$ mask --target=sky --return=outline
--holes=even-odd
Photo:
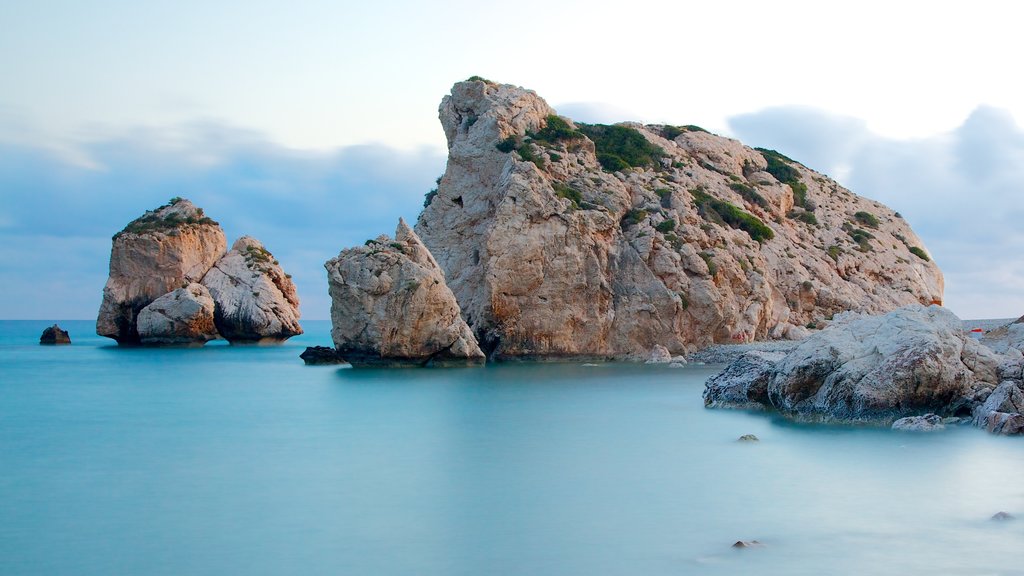
[[[399,215],[412,222],[445,163],[444,136],[437,119],[437,105],[454,82],[475,75],[534,89],[562,114],[583,121],[696,124],[755,146],[768,146],[834,177],[853,191],[888,204],[908,219],[946,275],[946,305],[963,318],[1016,317],[1024,313],[1024,201],[1024,121],[1017,9],[997,2],[653,2],[388,2],[160,0],[142,3],[117,0],[0,2],[0,285],[0,319],[94,319],[106,276],[111,236],[133,218],[175,196],[189,197],[220,222],[231,241],[244,233],[260,238],[295,278],[306,319],[329,317],[324,261],[346,247],[394,230]]]

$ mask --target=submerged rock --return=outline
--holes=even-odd
[[[732,545],[732,548],[744,549],[747,548],[762,548],[766,546],[757,540],[745,541],[740,540],[736,542]]]
[[[384,236],[367,242],[365,246],[347,249],[326,263],[331,299],[332,337],[339,355],[354,366],[373,365],[471,364],[483,362],[485,358],[468,326],[462,317],[459,305],[445,282],[444,274],[431,254],[405,222],[400,220],[393,240]]]
[[[1004,511],[1000,511],[995,514],[991,517],[991,520],[996,521],[1006,521],[1011,520],[1015,518],[1014,516]]]
[[[335,348],[322,346],[316,346],[312,347],[308,347],[299,355],[306,365],[322,365],[343,364],[348,363],[338,353]]]
[[[45,328],[40,337],[40,344],[71,344],[71,340],[67,331],[61,329],[59,325],[55,324],[53,326]]]
[[[294,284],[268,250],[258,240],[244,235],[234,243],[231,250],[216,262],[203,279],[203,283],[209,290],[216,305],[215,316],[216,326],[221,335],[232,343],[279,342],[303,333],[299,320],[299,301]]]
[[[218,337],[214,322],[214,302],[208,290],[202,284],[192,283],[187,286],[173,291],[158,298],[141,310],[136,321],[141,344],[202,344]]]
[[[176,198],[169,203],[136,219],[114,236],[109,268],[109,277],[103,292],[103,299],[97,321],[97,334],[112,338],[123,344],[135,344],[141,341],[137,327],[137,317],[140,311],[159,297],[191,283],[199,282],[210,268],[224,252],[226,245],[224,234],[217,222],[205,216],[202,210],[187,200]]]
[[[901,418],[895,421],[891,427],[892,429],[913,432],[927,432],[940,431],[945,429],[944,419],[934,414],[929,414],[922,416],[914,416]]]
[[[775,361],[764,359],[752,370],[744,369],[745,356],[706,383],[705,404],[709,407],[748,407],[755,405],[771,408],[796,419],[833,422],[888,424],[903,417],[931,413],[938,416],[967,416],[990,395],[996,386],[1000,357],[966,335],[958,318],[942,307],[913,305],[901,308],[883,316],[841,315],[827,328],[806,339],[787,355]]]
[[[417,221],[415,229],[440,264],[468,322],[485,350],[494,357],[594,357],[632,359],[643,357],[657,343],[675,355],[716,342],[743,342],[770,337],[801,339],[809,335],[805,325],[822,326],[831,315],[847,310],[881,313],[903,305],[942,300],[943,278],[906,222],[887,207],[855,195],[813,170],[771,151],[759,151],[695,128],[628,123],[614,126],[576,124],[560,116],[537,94],[524,88],[475,80],[455,84],[438,109],[449,149],[447,168]]]
[[[745,434],[738,438],[738,442],[759,442],[759,438],[753,434]]]

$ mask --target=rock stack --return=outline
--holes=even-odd
[[[97,321],[97,333],[116,340],[120,344],[200,344],[221,336],[232,342],[277,342],[303,332],[298,322],[298,301],[293,284],[270,253],[256,240],[244,236],[226,253],[226,237],[219,225],[188,200],[176,198],[169,203],[134,220],[113,237],[109,275]]]

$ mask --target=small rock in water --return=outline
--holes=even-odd
[[[945,427],[942,418],[934,414],[927,414],[923,416],[906,417],[896,420],[891,427],[893,430],[897,430],[919,432],[930,432],[943,430]]]
[[[759,442],[759,438],[753,434],[745,434],[738,439],[738,441],[743,442]]]
[[[740,549],[749,548],[754,548],[765,547],[765,545],[757,540],[745,541],[740,540],[733,544],[731,547]]]
[[[992,516],[990,520],[999,521],[1004,521],[1011,520],[1015,518],[1014,516],[1004,511],[1000,511]]]
[[[673,362],[673,358],[670,352],[666,347],[659,344],[656,344],[652,349],[649,358],[646,362],[648,364],[667,364]]]
[[[45,329],[40,338],[40,344],[72,344],[68,332],[62,329],[55,323],[54,325]]]
[[[335,348],[322,346],[316,346],[312,347],[307,347],[304,352],[300,354],[300,358],[303,359],[306,365],[319,365],[342,364],[346,363],[344,359],[338,354]]]

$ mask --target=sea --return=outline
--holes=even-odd
[[[305,321],[306,334],[274,347],[210,344],[201,348],[123,348],[94,334],[93,321],[62,321],[74,344],[42,347],[37,338],[50,322],[0,321],[0,575],[463,575],[1024,574],[1024,439],[997,437],[967,426],[930,434],[901,433],[886,429],[798,424],[764,413],[705,409],[701,397],[704,381],[722,366],[691,365],[681,368],[638,364],[512,363],[457,369],[367,369],[304,365],[298,356],[306,345],[330,345],[329,322]],[[990,519],[1001,510],[1017,517],[1004,522]],[[760,546],[733,548],[740,541],[759,541]],[[738,442],[744,434],[755,434],[759,442]]]

